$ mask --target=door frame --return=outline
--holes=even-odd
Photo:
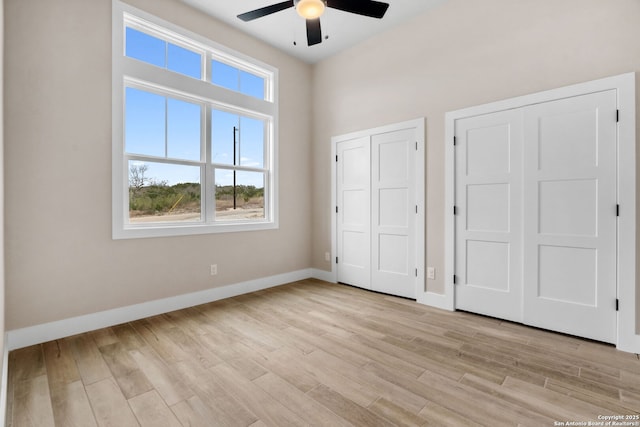
[[[433,305],[450,310],[455,310],[455,293],[453,279],[455,272],[455,219],[453,212],[455,201],[455,156],[454,141],[456,120],[494,112],[502,111],[582,95],[609,90],[616,90],[619,115],[617,138],[617,197],[620,210],[617,226],[617,293],[620,303],[617,315],[617,348],[623,351],[640,353],[640,331],[637,327],[637,314],[640,307],[640,292],[636,284],[636,104],[635,96],[636,74],[632,72],[624,74],[482,105],[449,112],[445,117],[445,293],[438,297]]]
[[[338,143],[364,137],[371,137],[378,134],[387,133],[409,129],[415,129],[417,149],[415,168],[415,201],[418,208],[416,216],[415,229],[415,261],[417,272],[415,280],[416,286],[416,295],[419,299],[425,288],[425,235],[425,214],[426,210],[425,201],[425,165],[426,161],[425,150],[425,132],[426,118],[419,118],[398,123],[391,124],[332,137],[331,142],[331,204],[329,208],[331,217],[331,278],[333,282],[337,282],[337,267],[336,263],[337,249],[337,216],[336,212],[337,200],[337,173],[336,160]]]

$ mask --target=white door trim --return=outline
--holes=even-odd
[[[455,272],[455,223],[453,213],[455,197],[455,152],[453,142],[456,120],[483,114],[528,106],[535,104],[576,96],[608,90],[616,90],[619,113],[618,134],[618,163],[617,178],[620,213],[618,224],[617,286],[620,303],[618,315],[617,348],[624,351],[640,353],[640,335],[637,330],[638,292],[636,283],[636,127],[635,72],[620,75],[487,104],[463,109],[447,113],[445,119],[445,288],[445,292],[440,298],[439,308],[455,309],[453,276]]]
[[[406,129],[415,129],[417,148],[415,171],[415,200],[418,207],[415,226],[415,254],[417,270],[416,283],[416,294],[419,301],[425,290],[425,199],[425,118],[421,118],[407,121],[332,137],[331,142],[331,203],[329,210],[331,217],[331,276],[333,282],[337,282],[337,269],[335,259],[337,252],[337,220],[335,211],[337,204],[337,184],[336,177],[337,171],[336,164],[337,146],[339,142],[365,137],[369,137],[378,134],[398,131]]]

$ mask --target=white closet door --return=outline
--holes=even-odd
[[[415,129],[409,129],[375,135],[371,138],[372,152],[372,207],[371,211],[372,237],[372,290],[410,298],[416,299],[415,220],[416,215],[415,192],[415,173],[416,145]]]
[[[456,214],[456,256],[455,261],[456,281],[455,294],[456,308],[473,312],[515,321],[522,321],[521,210],[522,144],[522,111],[510,110],[456,121]]]
[[[348,141],[337,143],[337,155],[340,160],[337,164],[337,200],[338,206],[337,223],[338,277],[340,282],[364,288],[371,289],[371,261],[370,184],[371,175],[370,170],[371,159],[370,154],[370,137],[366,137]]]
[[[525,109],[525,157],[524,299],[524,322],[531,325],[608,342],[616,342],[616,130],[616,92],[609,91],[540,104]]]

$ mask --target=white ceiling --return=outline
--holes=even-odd
[[[323,38],[330,37],[319,44],[311,47],[307,46],[306,27],[305,20],[298,16],[294,7],[250,22],[244,22],[237,18],[239,14],[280,2],[281,0],[181,0],[186,3],[257,38],[309,63],[315,63],[364,40],[374,35],[383,32],[447,0],[385,0],[390,6],[384,18],[379,20],[337,10],[329,7],[321,18]]]

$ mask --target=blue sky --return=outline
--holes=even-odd
[[[147,155],[183,160],[200,161],[201,105],[133,88],[127,88],[125,106],[125,149],[127,153]],[[264,122],[250,117],[213,109],[211,113],[212,163],[234,165],[234,126],[236,130],[236,164],[253,167],[264,167]],[[133,58],[194,78],[201,79],[201,55],[130,28],[126,29],[126,55]],[[208,80],[217,85],[262,99],[264,98],[264,79],[217,61],[213,60],[210,67],[211,75]],[[148,168],[146,176],[157,181],[165,181],[170,185],[185,182],[200,182],[200,171],[198,167],[147,162]],[[242,172],[237,174],[238,185],[252,185],[264,187],[263,173]],[[216,169],[216,185],[232,185],[233,174],[230,170]]]

